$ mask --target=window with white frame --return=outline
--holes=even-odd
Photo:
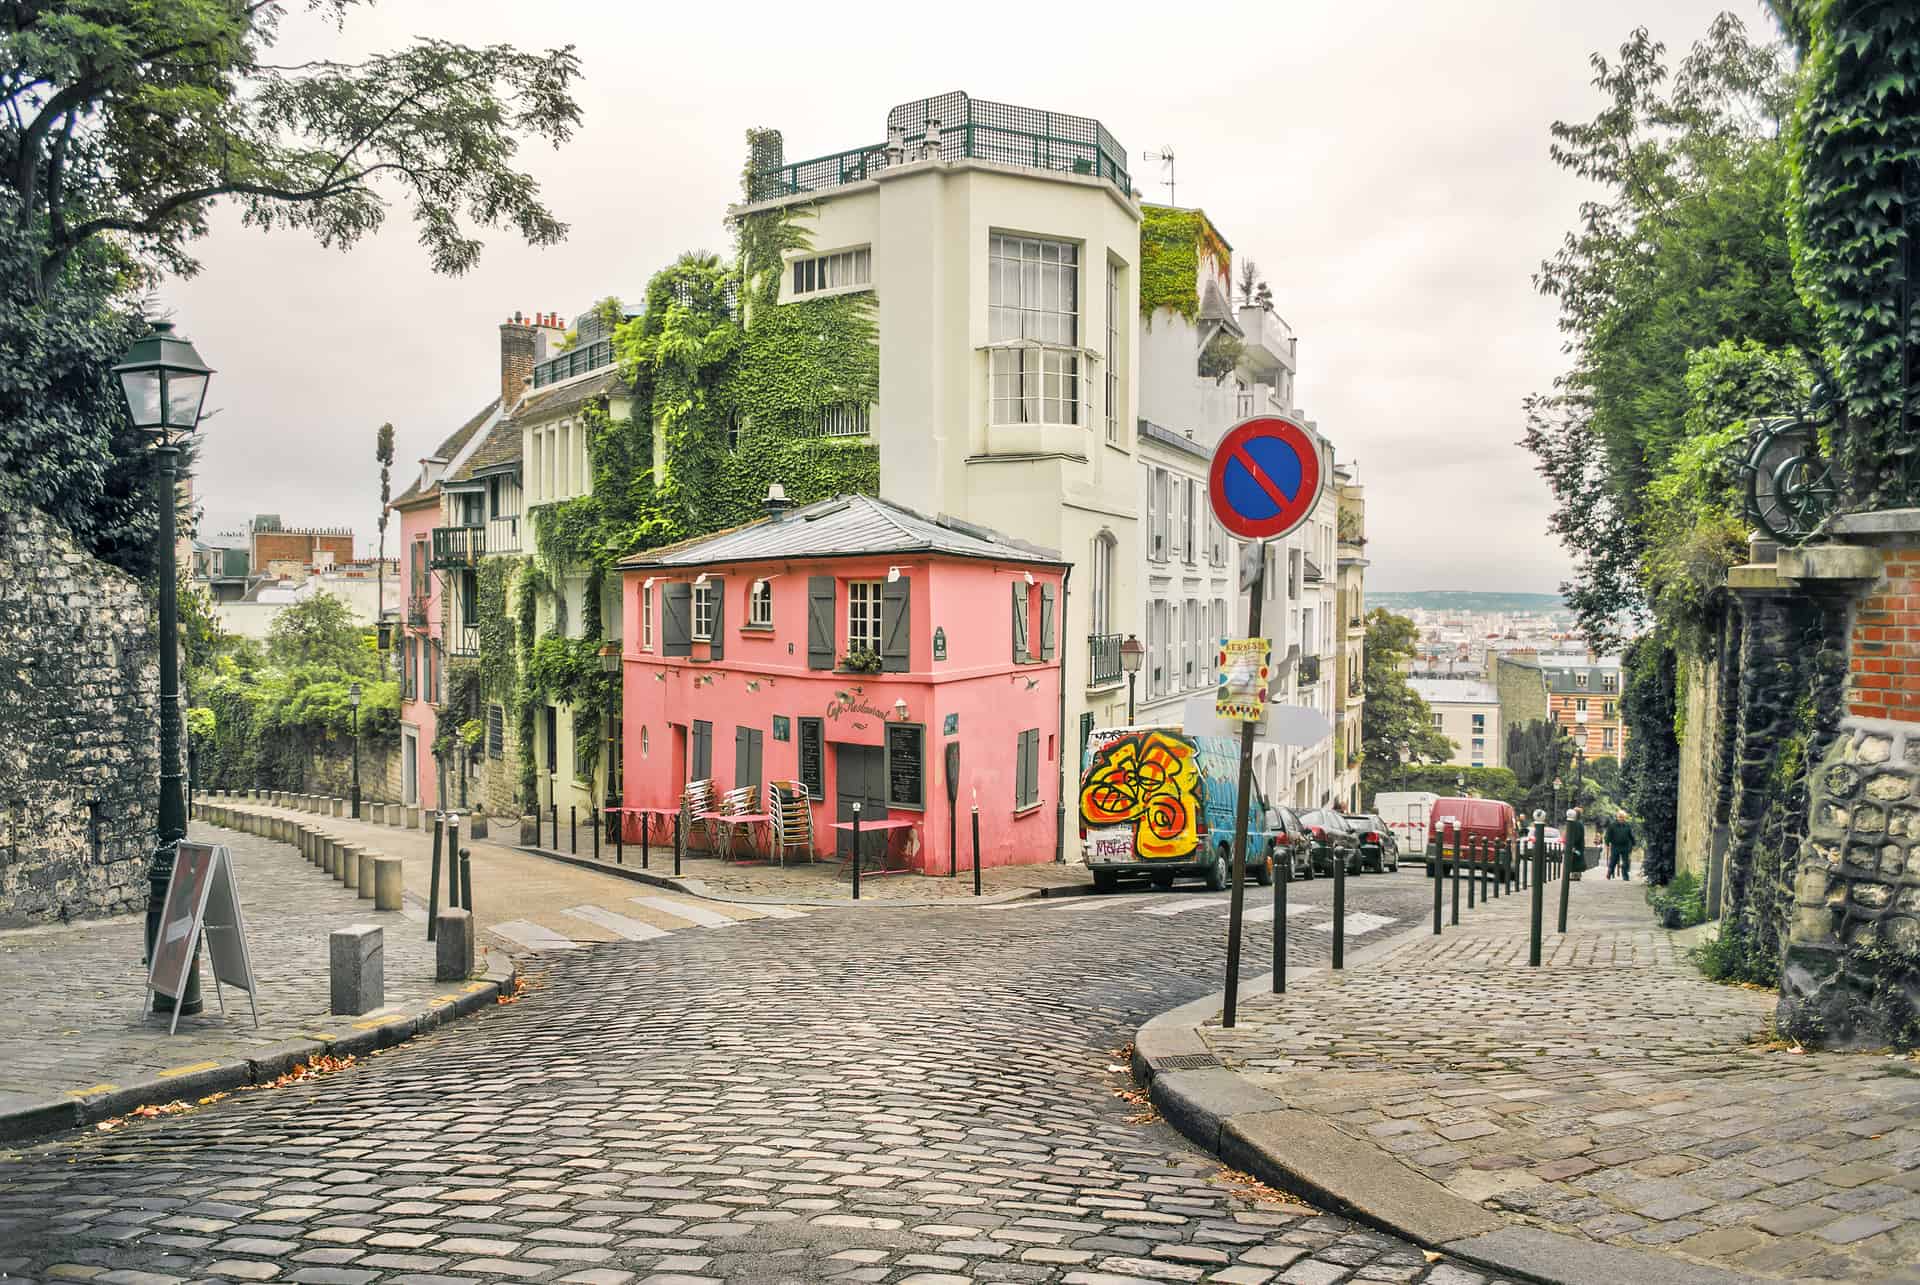
[[[653,649],[652,589],[643,587],[640,600],[641,616],[642,649],[648,651]]]
[[[863,650],[878,653],[880,646],[880,619],[882,586],[880,580],[849,582],[848,651]]]
[[[763,628],[770,629],[772,625],[772,593],[770,581],[762,579],[754,582],[749,595],[748,626],[752,628]]]
[[[869,435],[870,427],[870,405],[860,402],[847,401],[826,404],[820,408],[816,425],[812,433],[802,432],[801,436],[840,437],[856,437]]]
[[[1100,635],[1111,633],[1111,596],[1115,541],[1112,536],[1103,533],[1095,538],[1092,553],[1092,584],[1090,600],[1090,632]]]
[[[1185,561],[1191,565],[1197,561],[1198,551],[1197,535],[1199,516],[1199,498],[1197,481],[1188,477],[1185,481],[1185,500],[1183,509]]]
[[[871,247],[860,247],[792,261],[792,295],[799,296],[829,291],[869,287],[871,280]]]
[[[1117,444],[1121,442],[1118,338],[1121,291],[1120,284],[1121,266],[1110,259],[1107,263],[1105,405],[1107,442]]]
[[[1169,476],[1165,469],[1154,468],[1151,473],[1149,492],[1150,526],[1150,560],[1158,562],[1166,561],[1168,556],[1168,534],[1170,526],[1168,508],[1170,502]]]
[[[710,582],[705,584],[696,584],[692,591],[692,639],[700,641],[711,641],[712,637],[715,602],[718,586]]]
[[[1042,346],[996,347],[990,353],[991,422],[998,424],[1082,424],[1082,390],[1078,298],[1078,248],[1072,243],[993,233],[989,250],[989,342],[997,345],[1023,341]]]

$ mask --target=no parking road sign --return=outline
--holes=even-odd
[[[1320,499],[1325,483],[1319,451],[1313,437],[1300,425],[1275,415],[1246,420],[1227,432],[1216,449],[1210,466],[1209,489],[1212,510],[1225,529],[1242,539],[1263,540],[1284,536],[1306,520]]]

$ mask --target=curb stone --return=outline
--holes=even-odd
[[[1250,1174],[1267,1185],[1427,1249],[1511,1277],[1557,1285],[1755,1285],[1759,1279],[1667,1256],[1589,1241],[1510,1221],[1350,1138],[1310,1112],[1294,1108],[1221,1063],[1203,1041],[1197,1028],[1220,1015],[1224,991],[1162,1013],[1137,1030],[1131,1062],[1131,1073],[1169,1124],[1224,1164]],[[1426,926],[1378,944],[1351,958],[1353,965],[1388,952],[1403,939],[1432,932]],[[1241,1002],[1270,992],[1272,973],[1241,980]],[[1329,971],[1316,967],[1291,974],[1300,979]]]
[[[415,1011],[397,1013],[368,1029],[337,1036],[317,1034],[311,1039],[291,1039],[253,1051],[244,1059],[229,1059],[207,1069],[170,1077],[153,1076],[108,1092],[78,1097],[48,1097],[0,1106],[0,1142],[26,1142],[124,1115],[141,1106],[157,1105],[270,1082],[299,1062],[307,1062],[320,1055],[359,1056],[400,1044],[457,1018],[491,1007],[497,998],[515,985],[517,963],[503,952],[488,951],[486,973],[469,983],[470,988],[441,1003],[430,1003]]]

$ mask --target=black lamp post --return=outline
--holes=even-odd
[[[182,718],[179,691],[176,529],[179,447],[175,439],[196,429],[211,372],[188,340],[173,334],[171,322],[154,322],[150,335],[136,342],[113,371],[119,375],[130,417],[137,430],[154,438],[159,480],[159,520],[157,534],[160,708],[159,713],[160,789],[157,814],[157,841],[149,871],[150,895],[145,931],[148,960],[152,959],[179,843],[185,838],[187,822],[181,765]],[[202,1010],[196,956],[178,1005],[181,1015],[192,1015]],[[155,1011],[172,1011],[175,1002],[167,996],[155,995]]]
[[[353,819],[361,818],[361,791],[359,775],[358,714],[362,696],[361,688],[358,682],[354,680],[350,685],[348,696],[352,714],[352,755],[351,810]]]
[[[1135,715],[1135,700],[1137,675],[1141,668],[1146,649],[1136,636],[1129,634],[1118,648],[1121,665],[1127,676],[1128,692],[1127,723],[1132,726]]]

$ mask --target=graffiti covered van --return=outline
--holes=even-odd
[[[1088,737],[1079,792],[1080,832],[1084,856],[1098,891],[1109,891],[1121,878],[1145,877],[1164,888],[1177,876],[1198,876],[1215,890],[1226,888],[1231,874],[1231,847],[1238,780],[1239,746],[1229,738],[1185,735],[1177,726],[1096,730]],[[1258,789],[1249,804],[1248,874],[1264,885],[1272,880],[1275,835]]]

